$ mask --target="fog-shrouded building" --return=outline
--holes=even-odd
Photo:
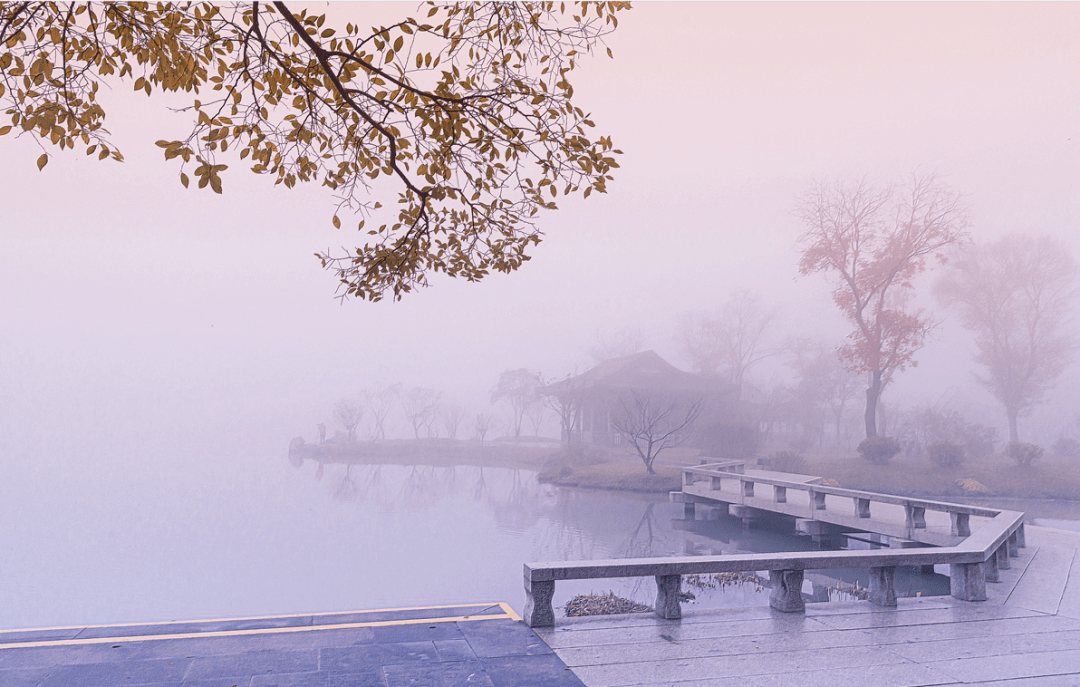
[[[623,441],[613,425],[637,401],[647,396],[667,404],[673,403],[684,407],[701,400],[703,408],[697,424],[705,424],[732,413],[737,405],[738,393],[735,386],[724,381],[679,370],[653,351],[649,350],[603,361],[580,375],[572,376],[544,387],[542,393],[557,400],[561,416],[563,440],[600,445],[618,445]]]

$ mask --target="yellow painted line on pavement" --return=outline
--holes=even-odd
[[[514,614],[508,605],[501,602],[496,603],[465,603],[429,606],[385,608],[377,609],[272,615],[206,619],[176,620],[154,622],[78,625],[47,627],[23,628],[0,631],[0,636],[10,633],[25,632],[57,631],[66,630],[154,626],[180,624],[266,620],[303,617],[323,617],[335,615],[346,615],[427,610],[439,610],[453,608],[488,608],[499,606],[509,613]]]
[[[509,612],[502,614],[491,614],[409,619],[365,622],[315,626],[300,626],[276,628],[259,628],[255,629],[166,634],[105,637],[0,644],[0,650],[23,648],[68,646],[182,639],[228,637],[292,633],[331,630],[355,629],[381,627],[505,619],[520,621],[520,617],[504,604],[494,604]]]

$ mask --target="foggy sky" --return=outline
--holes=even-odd
[[[334,400],[386,382],[432,386],[480,411],[501,370],[522,367],[557,377],[589,366],[586,350],[596,335],[635,326],[649,347],[682,366],[673,332],[680,314],[715,308],[738,286],[756,290],[781,307],[780,330],[839,341],[848,332],[821,277],[796,278],[794,198],[815,179],[866,175],[888,183],[914,170],[935,171],[967,197],[976,240],[1018,230],[1064,235],[1080,255],[1080,4],[641,3],[620,16],[620,27],[607,41],[616,56],[585,59],[574,81],[576,101],[624,153],[608,195],[567,201],[540,218],[546,238],[520,272],[472,284],[436,276],[431,287],[394,304],[334,300],[335,281],[311,254],[353,243],[356,234],[332,229],[333,197],[316,186],[288,191],[230,161],[223,196],[183,188],[153,141],[181,137],[187,117],[166,111],[161,100],[119,91],[105,94],[106,124],[128,160],[120,165],[53,148],[45,171],[36,172],[37,142],[0,138],[4,207],[0,240],[0,449],[88,441],[126,447],[272,434],[284,442],[328,419]],[[947,319],[918,357],[922,365],[899,375],[884,400],[959,398],[1000,411],[971,381],[970,347],[960,328]],[[352,20],[408,14],[413,4],[348,7]],[[1075,403],[1075,365],[1062,382],[1062,392]]]

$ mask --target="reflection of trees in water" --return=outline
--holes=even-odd
[[[540,509],[544,496],[541,486],[536,480],[534,474],[530,477],[522,475],[521,469],[513,469],[509,477],[509,485],[505,493],[490,492],[488,503],[493,513],[496,524],[500,529],[518,532],[523,532],[536,524],[540,518]]]
[[[474,501],[478,501],[482,498],[484,493],[488,489],[484,475],[484,467],[480,465],[478,478],[472,489],[472,496]]]
[[[338,485],[331,494],[336,500],[356,500],[361,494],[359,486],[351,475],[351,471],[354,466],[350,463],[346,468],[345,474],[341,479]]]

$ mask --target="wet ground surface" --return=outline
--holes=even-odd
[[[0,633],[0,684],[10,687],[108,686],[217,687],[379,687],[480,685],[490,687],[574,687],[582,684],[549,647],[504,604],[424,608],[132,625],[33,629]]]

